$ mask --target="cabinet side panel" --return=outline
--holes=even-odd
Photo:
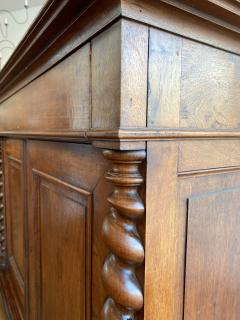
[[[184,238],[185,226],[185,217],[179,215],[178,202],[177,168],[178,148],[178,142],[149,142],[147,148],[147,174],[146,197],[146,243],[145,248],[146,252],[145,265],[145,300],[144,319],[147,320],[157,319],[178,320],[182,319],[183,286],[184,264],[184,250],[185,242]]]
[[[181,101],[180,127],[185,127],[207,129],[216,129],[239,128],[240,124],[240,108],[239,104],[240,96],[240,90],[239,86],[240,78],[240,57],[236,55],[222,51],[212,47],[185,39],[183,40],[182,57]]]
[[[89,103],[90,99],[89,95],[90,67],[90,44],[85,45],[69,57],[41,76],[1,104],[0,113],[0,131],[11,131],[41,133],[52,131],[70,130],[81,130],[89,128],[90,118]]]
[[[25,220],[24,197],[24,183],[23,152],[23,142],[20,140],[8,139],[5,143],[4,157],[5,161],[4,167],[5,179],[6,203],[6,217],[7,237],[8,259],[9,264],[8,275],[10,285],[12,293],[22,315],[24,311],[24,309],[25,275],[26,277],[25,266],[26,268],[25,261]]]

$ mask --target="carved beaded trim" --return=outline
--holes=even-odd
[[[109,255],[106,258],[102,270],[102,275],[104,284],[109,296],[106,300],[102,312],[102,316],[104,320],[116,319],[117,320],[134,320],[138,311],[143,308],[143,292],[136,275],[136,268],[142,265],[144,261],[144,247],[137,228],[137,223],[144,217],[145,209],[144,204],[138,192],[138,188],[143,182],[143,178],[139,171],[139,166],[145,158],[145,151],[104,151],[104,156],[113,163],[113,168],[106,174],[106,179],[114,184],[114,189],[108,200],[111,206],[109,214],[105,217],[102,230],[104,239],[110,251]]]
[[[3,144],[1,139],[0,141],[0,267],[4,267],[6,263],[6,248],[5,229],[5,220],[4,192],[4,186],[3,167]]]

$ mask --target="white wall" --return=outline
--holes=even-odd
[[[5,9],[1,5],[1,0],[0,2],[0,57],[2,54],[1,63],[1,69],[14,51],[13,45],[15,48],[19,43],[37,15],[42,7],[42,5],[34,6],[28,8],[28,19],[26,22],[26,12],[25,8],[16,10],[11,11],[10,10],[11,14],[1,11]],[[6,28],[4,22],[7,17],[8,23],[7,32],[7,36],[5,39],[6,32]],[[11,15],[12,14],[18,22],[23,22],[25,23],[18,24]],[[44,3],[45,1],[41,1]],[[3,34],[1,34],[4,33],[4,37]]]

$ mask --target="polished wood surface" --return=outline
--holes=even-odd
[[[107,180],[114,184],[114,189],[108,200],[111,206],[109,215],[106,216],[103,223],[103,237],[111,253],[105,259],[102,271],[103,282],[108,292],[109,296],[105,302],[103,307],[102,314],[103,319],[120,318],[126,317],[131,318],[135,318],[137,313],[143,309],[143,293],[139,282],[136,275],[136,268],[142,267],[144,260],[144,245],[137,228],[137,224],[143,220],[145,209],[144,204],[138,192],[138,188],[143,182],[143,178],[140,173],[139,166],[146,156],[144,151],[119,152],[106,150],[104,153],[105,158],[113,162],[113,168],[109,170],[106,176]]]
[[[25,264],[25,237],[26,233],[25,227],[26,215],[24,199],[24,180],[23,147],[23,141],[10,139],[5,141],[4,160],[5,187],[6,201],[6,212],[7,236],[7,248],[10,277],[12,282],[12,291],[15,296],[21,317],[23,319],[24,307],[24,302],[25,280],[26,273]]]
[[[187,246],[185,302],[185,319],[213,318],[218,319],[237,319],[239,312],[238,289],[238,274],[239,256],[238,252],[239,248],[239,237],[235,237],[239,232],[240,187],[236,189],[227,189],[212,193],[208,193],[189,198]]]
[[[240,6],[238,0],[178,0],[105,0],[87,1],[67,0],[63,2],[49,1],[0,75],[0,244],[0,285],[4,304],[9,318],[15,320],[184,320],[239,320],[239,258],[240,122],[239,90],[240,70]]]

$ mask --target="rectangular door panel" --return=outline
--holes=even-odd
[[[97,246],[102,244],[92,244],[93,235],[92,231],[95,218],[93,214],[94,210],[94,200],[99,198],[99,190],[98,186],[104,178],[104,174],[106,170],[106,162],[100,151],[91,146],[56,142],[28,141],[27,146],[28,190],[28,234],[29,267],[28,298],[29,302],[28,311],[28,318],[32,320],[90,320],[93,306],[91,284],[95,276],[100,283],[95,292],[102,292],[99,273],[92,274],[91,262],[93,258],[92,245]],[[106,252],[98,252],[98,259],[102,260],[101,255]],[[100,294],[98,299],[103,298]]]
[[[15,296],[22,314],[24,306],[24,293],[25,271],[25,250],[24,237],[25,223],[24,202],[23,167],[23,141],[19,140],[9,139],[5,141],[4,156],[5,187],[6,199],[6,214],[7,236],[7,245],[9,268],[9,274],[13,295]]]
[[[185,312],[185,320],[204,320],[208,319],[221,320],[238,320],[240,311],[240,291],[239,287],[240,279],[239,273],[240,257],[240,189],[227,189],[217,192],[213,192],[189,198],[188,213],[187,243],[186,262]]]

